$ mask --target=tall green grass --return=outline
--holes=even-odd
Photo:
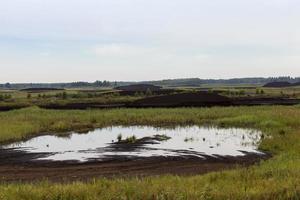
[[[300,106],[259,106],[255,107],[229,107],[199,108],[157,109],[124,109],[102,110],[72,111],[44,110],[35,107],[0,113],[0,141],[5,142],[24,139],[41,133],[64,134],[71,130],[84,130],[115,125],[150,125],[160,127],[182,125],[215,125],[225,127],[233,126],[259,129],[263,131],[265,138],[259,148],[273,153],[274,157],[268,160],[247,168],[238,168],[234,170],[211,173],[205,175],[189,177],[165,176],[123,179],[98,179],[85,183],[77,182],[66,184],[43,182],[31,184],[11,184],[1,183],[0,188],[0,199],[22,199],[27,200],[36,199],[85,200],[108,199],[242,199],[300,199]]]

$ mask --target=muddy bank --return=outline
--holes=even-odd
[[[175,175],[186,176],[204,174],[210,172],[231,169],[238,167],[246,167],[257,163],[261,160],[269,159],[271,155],[265,154],[261,154],[249,153],[244,156],[232,157],[229,156],[219,157],[206,156],[205,158],[193,157],[167,157],[131,158],[115,157],[102,162],[96,161],[92,161],[85,163],[81,163],[69,161],[59,162],[43,161],[29,162],[28,160],[38,155],[32,154],[28,155],[23,152],[11,151],[4,151],[0,150],[0,177],[2,182],[34,182],[42,180],[47,180],[55,182],[88,181],[94,178],[102,177],[111,178],[120,178],[153,176],[158,175]]]
[[[139,156],[145,150],[155,150],[148,144],[158,144],[162,142],[172,141],[172,136],[156,134],[155,135],[138,138],[134,136],[123,139],[119,136],[117,141],[112,141],[104,147],[99,146],[95,149],[91,146],[86,150],[80,148],[80,153],[98,152],[103,155],[106,152],[116,152],[113,154],[105,154],[109,156],[102,157],[94,156],[84,161],[76,160],[63,160],[39,159],[58,154],[65,153],[59,151],[57,146],[54,148],[59,152],[46,153],[51,151],[44,152],[32,152],[28,151],[30,147],[23,148],[15,147],[8,148],[4,147],[0,147],[0,179],[5,182],[33,182],[46,179],[54,182],[87,181],[99,177],[113,178],[114,177],[139,177],[161,175],[180,175],[185,176],[202,174],[214,171],[218,171],[240,167],[250,166],[262,160],[270,158],[270,154],[255,151],[254,152],[238,150],[240,156],[232,156],[235,154],[224,154],[223,156],[214,154],[208,154],[193,148],[193,144],[186,140],[186,144],[190,147],[188,149],[180,148],[168,150],[174,154],[168,156],[164,156],[156,154],[149,156]],[[208,138],[202,140],[202,142],[198,141],[204,146]],[[244,134],[243,144],[246,145],[247,141]],[[167,143],[163,143],[163,148],[168,148]],[[136,154],[128,154],[125,152],[139,152]],[[176,148],[179,144],[180,143],[176,143]],[[49,148],[49,142],[46,147]],[[63,150],[69,152],[72,150]],[[86,141],[82,139],[78,141]],[[217,148],[212,146],[209,148]],[[165,149],[157,149],[161,151]]]

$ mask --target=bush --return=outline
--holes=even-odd
[[[62,93],[62,98],[65,99],[67,99],[67,93],[65,92]]]
[[[120,142],[122,139],[122,134],[120,133],[117,137],[118,142]]]

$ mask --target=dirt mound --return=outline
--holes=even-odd
[[[132,85],[116,87],[115,89],[125,91],[143,92],[146,92],[148,90],[153,91],[157,91],[161,90],[162,87],[149,84],[135,84],[137,85]]]
[[[266,84],[262,87],[268,87],[272,88],[273,86],[273,88],[288,87],[292,86],[292,84],[288,82],[271,82]]]
[[[299,99],[291,98],[287,98],[269,97],[243,97],[239,98],[232,98],[232,106],[250,106],[269,105],[296,105],[300,104],[300,100]]]
[[[293,83],[292,86],[300,86],[300,82],[295,82],[297,83]]]
[[[94,102],[84,102],[80,103],[80,102],[78,103],[72,103],[62,104],[52,103],[39,105],[40,108],[49,109],[60,109],[64,110],[77,109],[81,110],[90,109],[100,109],[117,108],[123,107],[126,105],[122,104],[105,104]]]
[[[193,93],[186,93],[176,94],[161,96],[151,97],[138,100],[132,103],[131,106],[136,107],[170,107],[189,106],[200,106],[225,105],[229,105],[231,104],[231,100],[229,98],[219,95],[215,93],[203,92],[197,92]]]
[[[153,91],[151,89],[151,94],[154,95],[168,95],[170,94],[183,92],[183,90],[167,89],[163,89],[159,90]],[[147,92],[148,91],[142,92],[144,91],[137,92],[139,91],[121,91],[118,93],[122,96],[133,96],[139,93],[141,93],[146,94]]]
[[[34,92],[38,93],[41,92],[56,91],[61,91],[65,89],[59,88],[26,88],[24,89],[19,90],[21,91],[30,92]]]

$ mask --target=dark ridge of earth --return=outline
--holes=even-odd
[[[126,106],[129,107],[199,107],[222,106],[244,106],[265,105],[293,105],[300,104],[300,100],[298,99],[281,98],[263,97],[250,97],[230,98],[220,95],[216,93],[204,92],[198,92],[194,93],[185,93],[168,95],[162,96],[150,97],[138,100],[131,103]]]
[[[54,91],[62,91],[66,89],[60,88],[26,88],[24,89],[19,90],[21,91],[35,93],[43,92]]]
[[[295,82],[297,83],[291,84],[294,86],[300,86],[300,82]]]
[[[131,103],[115,104],[100,104],[95,102],[91,103],[69,103],[61,105],[62,104],[55,104],[39,105],[39,107],[46,109],[59,109],[63,110],[76,109],[101,109],[124,108],[166,108],[189,107],[201,107],[224,106],[248,106],[271,105],[295,105],[300,104],[300,99],[280,98],[262,98],[250,97],[238,98],[230,99],[219,95],[213,94],[216,96],[211,99],[207,98],[200,99],[204,96],[192,94],[176,94],[174,95],[169,95],[153,97],[146,98],[135,101]]]
[[[300,82],[293,83],[285,82],[271,82],[266,84],[262,87],[276,88],[287,87],[300,86]]]
[[[28,105],[3,105],[1,106],[0,107],[0,111],[8,111],[20,109],[28,107]]]
[[[128,106],[147,107],[160,107],[171,106],[169,107],[176,106],[197,106],[208,105],[206,106],[213,105],[230,105],[231,103],[231,99],[224,96],[219,95],[215,93],[203,92],[196,92],[194,93],[186,93],[174,94],[162,96],[158,96],[146,98],[135,101],[131,104]]]
[[[216,93],[207,92],[201,91],[203,92],[184,93],[164,95],[151,97],[147,97],[130,103],[126,103],[106,104],[94,102],[84,102],[72,103],[72,102],[64,104],[51,103],[37,106],[46,109],[63,109],[67,110],[72,109],[99,109],[122,108],[147,108],[149,107],[156,108],[189,107],[200,107],[223,106],[245,106],[268,105],[295,105],[300,104],[300,99],[289,98],[271,97],[248,97],[230,98],[220,95]],[[7,111],[21,108],[28,107],[28,105],[21,105],[19,106],[1,106],[0,111]]]
[[[154,95],[167,95],[175,93],[179,93],[183,92],[183,90],[175,89],[177,90],[173,89],[163,89],[159,90],[151,91],[151,94]],[[138,91],[115,91],[108,93],[104,93],[106,94],[113,94],[117,93],[122,96],[132,96],[137,94],[140,92]],[[145,93],[144,94],[148,91],[139,91],[141,92]]]
[[[147,90],[154,91],[158,91],[162,89],[162,87],[149,84],[135,84],[133,85],[121,86],[114,88],[117,90],[127,91],[142,92],[146,92]]]

